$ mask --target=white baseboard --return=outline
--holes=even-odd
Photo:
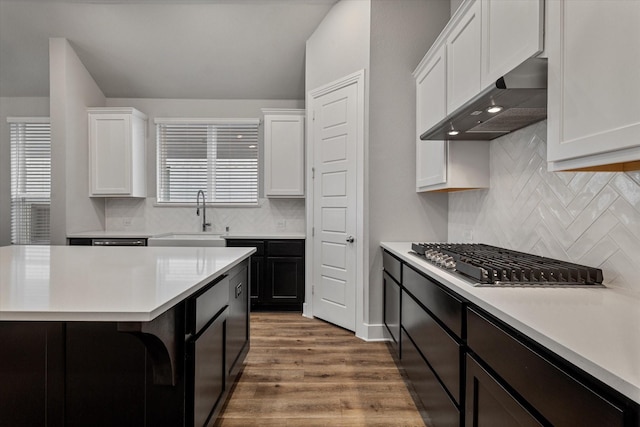
[[[356,336],[361,339],[368,342],[385,341],[390,341],[391,338],[384,324],[364,324],[363,329],[364,334]]]

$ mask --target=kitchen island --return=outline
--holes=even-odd
[[[0,426],[43,425],[97,425],[140,426],[144,425],[201,426],[213,423],[249,349],[248,281],[249,277],[248,259],[255,250],[251,248],[143,247],[9,246],[0,249]]]

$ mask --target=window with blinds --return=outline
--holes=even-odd
[[[50,243],[50,203],[51,181],[51,145],[50,126],[48,118],[7,118],[10,126],[11,166],[11,244],[39,244],[46,245]]]
[[[258,201],[258,130],[259,120],[246,120],[242,119],[224,120],[156,119],[157,143],[157,202],[164,204],[195,204],[198,189],[205,191],[207,203],[243,205],[255,205]]]

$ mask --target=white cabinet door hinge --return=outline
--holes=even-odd
[[[315,167],[312,167],[312,179],[315,179]]]
[[[312,227],[312,235],[311,233],[312,237],[315,235],[315,227]]]

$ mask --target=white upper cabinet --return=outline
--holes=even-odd
[[[498,79],[514,69],[524,61],[543,52],[544,34],[543,30],[544,16],[544,0],[520,0],[516,1],[494,0],[482,0],[482,50],[481,87],[485,88],[494,83]]]
[[[452,143],[445,141],[423,141],[419,139],[422,132],[442,120],[446,113],[447,91],[447,44],[442,43],[434,45],[414,73],[416,81],[416,191],[451,191],[482,188],[489,187],[489,143],[485,141],[457,141]]]
[[[90,186],[90,196],[97,197],[146,197],[146,136],[147,116],[133,108],[89,108],[88,112],[89,128]]]
[[[451,113],[479,93],[481,89],[480,69],[481,65],[481,0],[473,0],[464,4],[461,8],[460,15],[456,14],[451,23],[450,32],[446,38],[447,72],[447,113]]]
[[[445,141],[423,141],[419,139],[421,133],[435,124],[442,119],[446,113],[446,47],[443,43],[439,48],[436,48],[432,55],[423,62],[423,66],[416,71],[416,132],[416,187],[417,191],[424,191],[432,186],[446,183],[447,178],[446,145]]]
[[[640,169],[640,1],[635,0],[587,1],[569,1],[556,0],[547,2],[548,12],[547,38],[548,68],[548,152],[549,170],[623,170]]]
[[[265,196],[273,198],[299,198],[304,197],[304,132],[305,110],[267,109],[263,109],[264,116]]]

